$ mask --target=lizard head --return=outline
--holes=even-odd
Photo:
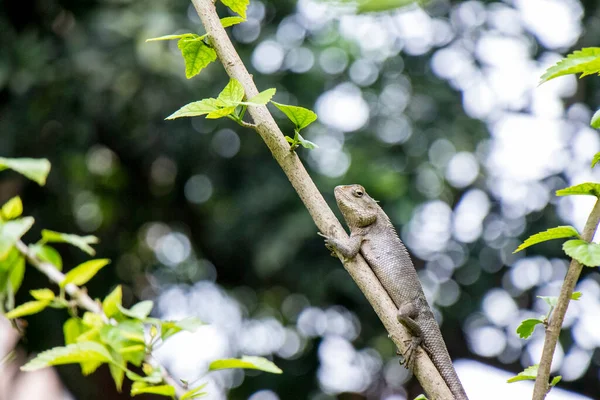
[[[334,191],[337,204],[347,223],[350,228],[357,227],[364,227],[370,225],[376,221],[379,207],[376,201],[369,196],[361,185],[355,184],[347,185],[337,186]]]

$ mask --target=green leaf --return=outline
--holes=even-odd
[[[553,387],[557,385],[561,380],[562,378],[562,376],[555,376],[552,380],[550,384],[551,387]]]
[[[146,39],[146,42],[162,41],[171,40],[176,40],[184,38],[196,38],[200,37],[199,35],[192,33],[187,33],[183,34],[176,34],[168,35],[152,38]]]
[[[55,294],[54,293],[51,289],[46,288],[42,289],[30,290],[30,293],[33,298],[40,301],[51,301],[55,298]]]
[[[20,196],[15,196],[6,202],[2,207],[0,211],[1,217],[2,219],[7,220],[15,219],[21,215],[23,211],[23,205]]]
[[[563,251],[570,257],[576,260],[582,264],[589,267],[600,266],[600,245],[595,243],[589,243],[583,240],[569,240],[563,244]]]
[[[600,184],[594,183],[589,183],[589,182],[558,190],[556,192],[556,196],[579,195],[592,195],[600,198]]]
[[[225,87],[219,94],[217,98],[217,102],[222,102],[226,106],[237,106],[241,101],[245,95],[244,88],[238,80],[231,78],[227,85]]]
[[[428,400],[426,396],[422,394],[421,394],[414,399],[415,400]]]
[[[560,227],[551,228],[543,232],[538,233],[531,236],[522,243],[513,253],[513,254],[522,250],[530,246],[543,242],[554,239],[565,238],[574,236],[579,238],[580,236],[578,232],[574,227],[570,226],[558,226]]]
[[[127,377],[131,380],[135,382],[143,382],[152,384],[156,384],[161,383],[163,379],[159,370],[158,369],[153,371],[150,375],[146,376],[142,376],[130,370],[125,371]]]
[[[41,244],[30,244],[29,248],[41,261],[51,263],[57,270],[62,270],[63,265],[61,257],[57,250],[50,246]]]
[[[219,110],[218,104],[216,99],[212,98],[208,98],[200,101],[193,102],[186,105],[181,108],[166,118],[168,120],[170,120],[182,117],[189,117],[200,116],[208,114],[215,111]]]
[[[226,28],[246,21],[246,19],[238,16],[233,16],[231,17],[227,17],[223,18],[220,20],[223,27]]]
[[[203,384],[197,387],[190,390],[182,395],[179,400],[185,400],[199,398],[209,394],[206,392],[201,391],[206,387],[206,383]]]
[[[600,129],[600,109],[596,111],[592,117],[590,124],[591,127],[595,129]]]
[[[51,166],[50,162],[46,159],[16,158],[4,158],[0,157],[0,171],[8,168],[13,170],[36,182],[41,186],[45,185],[46,179],[50,171]]]
[[[21,285],[24,277],[25,271],[25,258],[19,253],[18,257],[14,261],[11,269],[9,275],[8,279],[11,285],[13,295],[17,292]]]
[[[305,148],[309,149],[313,149],[318,148],[318,147],[319,146],[314,143],[305,139],[298,133],[297,135],[298,139],[298,143],[304,147]]]
[[[153,307],[153,301],[147,300],[136,304],[129,310],[119,305],[116,305],[122,313],[128,317],[143,320],[149,315]]]
[[[418,0],[359,0],[356,5],[357,5],[356,13],[360,14],[365,13],[378,12],[382,12],[394,10],[414,3]]]
[[[24,316],[31,315],[38,313],[45,309],[50,303],[50,301],[31,301],[22,304],[5,314],[6,319],[12,319],[19,318]]]
[[[571,299],[577,301],[581,298],[582,294],[581,292],[577,291],[575,292],[573,292],[571,296]]]
[[[591,169],[592,168],[600,161],[600,152],[599,152],[594,155],[591,165]]]
[[[534,365],[527,368],[523,371],[518,374],[518,375],[507,380],[507,383],[511,383],[519,381],[528,380],[534,380],[536,379],[539,367],[539,363]]]
[[[255,369],[277,374],[281,374],[283,371],[277,367],[274,363],[262,357],[250,356],[242,356],[242,359],[222,359],[211,362],[209,369],[210,371],[235,368]]]
[[[224,117],[231,114],[235,111],[236,106],[232,106],[228,107],[224,107],[210,113],[206,115],[207,120],[208,119],[216,119]]]
[[[110,294],[106,296],[102,303],[102,307],[105,315],[110,318],[117,314],[119,311],[118,307],[122,305],[122,288],[119,284]]]
[[[150,394],[154,394],[166,396],[174,398],[175,396],[175,388],[170,385],[148,386],[143,382],[133,382],[130,395],[134,396],[147,393]]]
[[[88,342],[75,343],[64,347],[57,347],[41,353],[37,357],[30,361],[25,365],[20,368],[24,371],[33,371],[50,366],[74,363],[97,362],[105,363],[113,361],[107,349],[97,342],[88,341]]]
[[[99,270],[110,263],[110,259],[94,259],[83,263],[74,268],[65,275],[65,279],[60,283],[60,287],[65,287],[67,284],[72,283],[78,286],[84,285],[86,283],[92,278],[94,277]]]
[[[245,102],[241,103],[243,104],[250,105],[248,104],[257,105],[265,105],[269,102],[276,92],[276,88],[271,88],[263,91],[258,94]]]
[[[541,78],[540,84],[560,76],[572,74],[582,73],[581,78],[585,76],[600,72],[600,48],[596,47],[591,47],[589,48],[584,48],[573,52],[553,66],[547,69]]]
[[[62,233],[44,229],[42,231],[42,241],[45,242],[68,243],[72,245],[77,247],[91,256],[95,256],[95,250],[89,244],[95,244],[99,241],[97,237],[92,235],[84,236],[78,236],[78,235]]]
[[[516,330],[517,334],[521,337],[519,338],[525,339],[531,336],[537,324],[543,324],[543,321],[539,319],[529,319],[523,320],[519,326]]]
[[[246,10],[248,6],[249,2],[249,0],[221,0],[222,3],[228,7],[234,12],[238,14],[245,19],[246,19]]]
[[[22,218],[4,222],[0,220],[0,261],[6,258],[14,245],[32,226],[34,222],[34,217],[25,217]]]
[[[75,343],[77,339],[81,334],[85,332],[86,329],[78,318],[70,317],[63,325],[63,332],[65,340],[65,345],[69,345]]]
[[[189,317],[179,321],[160,321],[161,327],[161,336],[162,340],[166,340],[169,337],[183,330],[187,331],[192,332],[196,331],[199,327],[203,325],[203,322],[199,319],[195,317]]]
[[[317,119],[317,115],[312,111],[303,107],[293,106],[282,104],[272,101],[272,103],[288,117],[295,125],[298,131],[304,128],[309,125]]]
[[[109,370],[114,381],[117,391],[120,392],[122,391],[122,386],[125,374],[126,366],[127,368],[127,363],[121,355],[111,350],[111,357],[114,359],[114,363],[109,363]]]
[[[544,301],[552,308],[556,307],[556,306],[558,302],[558,297],[556,296],[536,296],[536,297],[541,299]]]
[[[202,37],[195,37],[191,38],[183,38],[179,40],[178,45],[185,62],[186,76],[189,79],[198,74],[208,65],[212,62],[216,60],[217,56],[213,48],[210,47],[205,44]]]

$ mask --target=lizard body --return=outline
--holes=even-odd
[[[388,217],[375,200],[370,197],[361,185],[348,185],[335,187],[335,199],[351,231],[350,239],[342,240],[323,235],[327,246],[336,249],[346,258],[353,258],[360,252],[398,308],[398,319],[411,334],[412,339],[407,345],[407,349],[403,355],[405,366],[412,369],[417,348],[420,344],[427,352],[456,400],[467,400],[466,394],[455,371],[439,328],[425,296],[416,271],[408,253]]]

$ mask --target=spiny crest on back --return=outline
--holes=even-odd
[[[381,210],[376,201],[369,196],[361,185],[354,184],[352,185],[337,186],[334,191],[336,201],[349,227],[364,227],[370,225],[376,221],[380,210]]]

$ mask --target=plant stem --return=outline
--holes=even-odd
[[[556,307],[552,313],[546,332],[543,350],[533,392],[532,400],[543,400],[546,396],[550,389],[549,382],[550,373],[553,356],[560,333],[565,315],[574,289],[582,270],[583,265],[574,259],[572,259],[560,292]],[[588,242],[592,240],[600,221],[600,199],[598,199],[595,204],[586,222],[582,235],[582,239]]]
[[[295,152],[290,151],[290,147],[266,106],[250,105],[248,110],[256,126],[257,131],[288,178],[320,231],[336,237],[347,235],[312,180]],[[399,349],[406,350],[404,342],[412,337],[398,322],[396,316],[397,308],[368,265],[360,255],[352,259],[347,260],[339,257],[344,266],[368,300]],[[247,98],[251,98],[260,93],[221,24],[212,0],[192,0],[219,59],[230,77],[236,79],[242,84]],[[431,400],[453,398],[449,389],[426,353],[419,347],[414,373]]]
[[[59,286],[65,279],[65,275],[54,266],[53,264],[40,260],[34,252],[32,252],[26,244],[19,240],[15,245],[19,252],[25,256],[28,262],[42,273],[51,281]],[[92,299],[87,293],[88,292],[71,283],[64,286],[65,291],[74,299],[80,307],[95,314],[100,315],[105,323],[111,323],[104,313],[100,304]],[[175,388],[176,398],[180,398],[185,392],[185,391],[175,378],[168,373],[165,368],[161,366],[162,375],[164,382],[171,385]],[[157,366],[157,362],[153,361],[150,355],[146,355],[145,362]]]

